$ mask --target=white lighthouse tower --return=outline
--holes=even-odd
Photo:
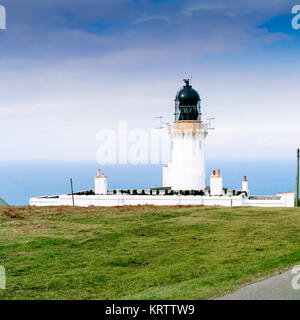
[[[178,93],[175,100],[175,120],[173,124],[169,126],[169,132],[171,140],[171,162],[163,170],[163,187],[171,187],[172,190],[204,190],[206,186],[205,181],[205,168],[204,145],[205,139],[207,135],[207,126],[201,119],[201,100],[197,91],[193,89],[188,79],[184,79],[185,85]]]

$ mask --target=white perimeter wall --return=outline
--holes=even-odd
[[[279,200],[250,200],[242,196],[181,196],[175,195],[171,196],[131,195],[114,195],[74,196],[75,206],[80,206],[84,207],[93,206],[113,206],[136,205],[144,205],[146,204],[151,205],[164,206],[187,205],[221,206],[227,207],[236,206],[247,206],[270,207],[294,207],[295,194],[284,194]],[[66,195],[62,195],[57,198],[30,198],[30,206],[72,206],[72,196]]]

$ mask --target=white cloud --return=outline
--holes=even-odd
[[[113,12],[112,5],[130,4],[130,1],[115,1],[99,12],[90,8],[100,4],[94,0],[81,12],[82,1],[47,3],[41,10],[41,15],[34,20],[33,13],[37,13],[37,2],[32,0],[24,12],[18,11],[19,21],[15,18],[8,30],[0,39],[2,46],[0,65],[0,119],[2,160],[44,159],[53,160],[95,159],[97,147],[95,137],[100,128],[116,128],[119,120],[128,120],[131,127],[153,128],[158,125],[155,116],[164,115],[167,121],[172,121],[175,95],[183,77],[193,74],[193,86],[198,89],[203,99],[203,109],[207,116],[216,116],[216,130],[209,135],[207,148],[209,158],[246,156],[261,157],[290,155],[296,144],[299,114],[297,89],[299,68],[278,53],[265,51],[261,44],[268,44],[288,38],[283,33],[269,34],[267,30],[256,30],[257,22],[282,11],[285,6],[285,1],[245,2],[227,1],[189,1],[186,7],[191,16],[184,16],[177,11],[155,10],[148,12],[142,7],[126,16],[131,7],[118,14],[114,21],[120,20],[120,28],[97,34],[89,32],[86,28],[89,24],[106,14],[106,21]],[[57,8],[66,9],[76,16],[75,20],[68,21]],[[201,8],[210,11],[220,11],[216,13],[200,13]],[[18,2],[12,1],[12,8],[18,9]],[[41,17],[47,17],[44,26]],[[31,16],[34,21],[28,25]]]
[[[80,58],[48,64],[39,61],[30,63],[28,68],[13,68],[23,63],[10,61],[0,80],[1,93],[0,116],[2,160],[39,160],[66,160],[95,159],[97,147],[95,136],[100,128],[116,129],[119,120],[128,120],[130,128],[142,127],[151,129],[159,125],[154,116],[165,115],[167,121],[173,121],[174,97],[184,75],[166,66],[170,73],[159,72],[157,67],[147,73],[132,63],[136,58],[136,52],[127,52],[125,56],[116,54],[107,58],[89,57],[88,62]],[[244,157],[288,157],[293,154],[299,137],[298,120],[300,116],[298,105],[298,67],[283,72],[283,68],[274,69],[270,66],[260,70],[258,66],[251,71],[209,62],[200,61],[194,66],[193,85],[202,95],[204,117],[216,116],[215,124],[216,130],[210,133],[207,144],[207,154],[210,159]],[[145,51],[137,65],[141,67],[149,58]],[[112,68],[115,60],[118,68]]]

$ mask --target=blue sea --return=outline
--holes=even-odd
[[[61,194],[70,192],[70,178],[73,178],[74,190],[77,191],[93,189],[94,177],[97,173],[97,169],[100,167],[108,177],[108,185],[110,189],[140,189],[161,186],[162,182],[162,165],[109,165],[101,166],[95,162],[71,163],[26,163],[21,164],[13,163],[9,164],[5,163],[0,164],[0,197],[11,205],[21,206],[22,205],[28,205],[30,197]],[[224,181],[224,187],[237,190],[241,188],[241,182],[244,175],[246,175],[249,181],[249,186],[252,195],[272,195],[278,192],[282,192],[295,190],[296,176],[296,163],[292,160],[261,160],[239,161],[230,161],[207,161],[207,184],[210,175],[213,169],[221,168]]]

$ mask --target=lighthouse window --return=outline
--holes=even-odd
[[[179,120],[197,120],[199,115],[199,113],[197,109],[197,107],[180,107],[180,115]]]

